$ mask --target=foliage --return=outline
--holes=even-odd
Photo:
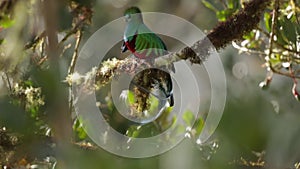
[[[55,83],[49,68],[51,59],[48,50],[49,43],[45,26],[41,22],[44,16],[41,10],[43,7],[43,1],[35,0],[31,0],[27,2],[15,0],[0,1],[0,51],[1,55],[0,60],[0,72],[3,82],[0,87],[1,94],[0,101],[1,106],[0,113],[1,140],[0,143],[0,164],[1,168],[5,166],[11,168],[19,168],[19,165],[40,168],[53,168],[53,157],[50,152],[53,151],[53,127],[50,121],[52,115],[48,111],[52,104],[49,98],[49,93],[55,94]],[[58,26],[59,31],[58,35],[62,37],[58,43],[59,55],[66,57],[69,55],[65,52],[73,45],[75,50],[79,49],[72,41],[66,42],[72,37],[85,29],[91,22],[92,13],[91,6],[91,1],[80,2],[74,1],[70,1],[60,4],[58,9],[61,17],[65,22],[60,22]],[[86,137],[79,124],[77,119],[74,119],[74,131],[77,137],[82,138]],[[47,148],[52,149],[47,153],[38,153],[39,145],[47,152]],[[24,152],[15,151],[25,146]],[[4,143],[2,138],[7,138]],[[25,23],[26,19],[29,24]],[[82,39],[79,35],[78,39]],[[55,157],[54,163],[56,163]]]
[[[58,4],[56,11],[59,15],[57,22],[55,34],[57,38],[54,46],[56,58],[55,64],[64,68],[60,75],[53,73],[53,56],[49,49],[51,45],[50,34],[46,23],[47,13],[52,11],[43,8],[42,4],[48,0],[30,0],[26,2],[19,0],[5,0],[0,2],[0,74],[3,82],[0,87],[0,167],[17,168],[21,166],[36,168],[55,168],[57,161],[54,151],[60,152],[57,147],[57,142],[62,134],[54,126],[61,120],[65,122],[53,113],[62,109],[72,121],[72,135],[67,135],[69,143],[73,143],[80,148],[92,147],[91,149],[95,150],[79,118],[75,117],[71,96],[66,110],[58,106],[53,106],[56,100],[60,100],[57,96],[67,97],[66,92],[73,83],[83,84],[87,86],[87,91],[96,91],[97,101],[97,106],[103,111],[103,115],[109,124],[117,131],[129,137],[142,138],[157,135],[171,128],[179,134],[185,133],[186,138],[196,139],[201,132],[205,122],[205,117],[195,117],[192,111],[186,110],[181,117],[172,114],[172,108],[167,108],[158,119],[153,122],[141,125],[130,122],[120,115],[112,101],[111,94],[108,89],[112,76],[115,72],[114,65],[133,66],[128,60],[109,59],[97,68],[93,69],[85,75],[81,75],[74,71],[75,64],[83,33],[89,33],[88,29],[93,20],[93,7],[94,1],[74,0],[69,0]],[[278,74],[289,77],[293,83],[291,87],[293,96],[299,101],[298,84],[300,76],[299,66],[300,62],[300,37],[299,14],[300,10],[299,3],[294,0],[275,0],[270,6],[262,9],[254,15],[261,17],[259,24],[249,32],[250,27],[245,28],[240,34],[231,36],[232,32],[216,34],[214,41],[219,43],[218,49],[220,49],[233,39],[232,45],[241,52],[258,56],[267,72],[265,80],[258,85],[263,89],[268,89],[272,81],[274,74]],[[204,6],[215,13],[220,26],[236,25],[234,16],[239,16],[246,7],[244,1],[230,0],[213,1],[201,0]],[[247,161],[242,157],[236,163],[247,166],[263,167],[265,163],[261,153],[254,162]],[[219,148],[217,143],[212,142],[207,146],[200,146],[200,151],[208,151],[209,157]],[[129,92],[128,103],[133,104],[136,98]],[[179,119],[183,119],[183,124],[175,127]],[[194,55],[189,50],[184,53]],[[195,63],[202,63],[202,61],[196,59]],[[96,84],[92,79],[96,74]],[[299,163],[295,163],[295,168],[299,168]],[[34,150],[41,149],[44,153]],[[67,101],[60,104],[67,105]],[[246,22],[247,27],[252,25]],[[18,151],[25,147],[24,151]],[[212,33],[218,32],[214,29]],[[230,37],[226,40],[226,35]]]
[[[299,5],[295,0],[285,1],[280,1],[276,0],[273,4],[266,9],[263,15],[263,19],[256,28],[249,33],[244,35],[241,40],[232,42],[233,46],[241,53],[245,53],[257,55],[264,62],[263,65],[267,71],[265,80],[258,85],[263,89],[266,89],[271,84],[273,73],[285,76],[290,77],[294,84],[291,88],[292,89],[292,93],[297,100],[299,100],[299,95],[297,85],[299,79],[300,49],[300,42]],[[223,9],[219,10],[212,4],[203,0],[203,4],[208,8],[214,11],[219,21],[223,21],[230,17],[233,13],[239,9],[239,7],[243,7],[242,1],[234,1],[228,0],[225,4]]]

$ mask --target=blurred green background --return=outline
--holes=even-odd
[[[13,59],[1,61],[0,98],[0,125],[1,129],[0,138],[0,166],[31,166],[35,165],[39,168],[65,168],[80,169],[84,168],[123,169],[151,169],[155,168],[164,169],[209,169],[214,168],[218,169],[249,168],[299,168],[300,158],[300,104],[293,96],[291,90],[294,82],[289,78],[278,75],[273,76],[272,82],[267,90],[262,90],[258,84],[265,79],[266,71],[262,66],[264,62],[259,56],[242,54],[230,45],[219,51],[220,56],[224,66],[227,82],[227,97],[225,109],[220,123],[216,131],[207,144],[199,146],[193,139],[187,138],[170,151],[155,157],[140,159],[132,159],[119,157],[94,146],[85,146],[67,145],[57,145],[65,148],[53,151],[53,147],[57,146],[50,136],[44,133],[55,124],[47,114],[52,104],[46,101],[54,101],[50,98],[43,98],[46,103],[41,106],[27,110],[22,105],[23,96],[13,97],[6,87],[6,75],[10,76],[11,84],[19,83],[25,86],[42,87],[43,94],[48,94],[57,90],[51,88],[56,78],[50,73],[38,71],[32,64],[33,55],[40,54],[32,50],[23,51],[20,47],[42,32],[44,28],[41,19],[37,14],[42,13],[40,7],[31,7],[39,1],[33,0],[28,3],[17,5],[18,10],[15,11],[15,23],[6,30],[3,26],[0,30],[0,39],[8,39],[6,44],[14,43],[13,47],[15,53],[9,55],[20,59],[17,69],[11,68],[7,70],[7,66],[14,63]],[[92,34],[107,23],[122,16],[125,9],[132,5],[140,7],[145,12],[160,12],[172,14],[184,18],[205,32],[210,30],[219,22],[214,12],[203,5],[201,0],[101,0],[85,1],[77,0],[76,2],[83,4],[92,4],[93,16],[90,24],[84,27],[83,37],[79,49]],[[59,38],[63,37],[71,27],[73,17],[66,11],[60,8],[57,21],[60,29]],[[67,74],[67,70],[72,56],[74,47],[73,46],[65,51],[63,58],[59,58],[58,62],[61,72],[58,78],[61,82]],[[70,142],[83,141],[75,135],[81,132],[75,129]],[[222,10],[222,0],[209,0],[217,7]],[[120,56],[120,51],[116,46],[116,50],[109,51],[111,56]],[[73,44],[75,40],[72,36],[67,42]],[[45,63],[40,69],[46,69],[49,65]],[[16,144],[10,142],[13,138],[18,139]],[[0,52],[8,51],[1,46]],[[29,14],[19,19],[28,10]],[[1,133],[8,133],[9,138],[3,135]],[[23,24],[17,22],[23,20]],[[13,3],[17,1],[6,1]],[[10,156],[15,156],[8,160]],[[44,134],[45,138],[40,137]],[[87,137],[85,140],[90,141]]]

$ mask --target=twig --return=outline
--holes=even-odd
[[[273,67],[271,62],[270,61],[270,60],[272,56],[273,48],[273,44],[275,33],[276,28],[277,24],[277,18],[279,7],[279,0],[275,0],[273,11],[272,22],[270,35],[269,42],[269,49],[268,58],[267,63],[268,61],[268,67],[272,70],[270,71],[277,72]]]
[[[271,30],[269,37],[269,50],[268,57],[269,59],[267,61],[269,65],[268,66],[272,72],[278,74],[289,77],[295,79],[295,78],[299,79],[300,77],[300,76],[295,76],[294,74],[281,72],[280,70],[276,70],[271,63],[270,60],[271,57],[273,52],[274,39],[277,23],[277,18],[279,10],[279,0],[275,0],[273,11],[272,21]]]
[[[295,82],[295,79],[300,79],[300,76],[297,76],[290,72],[291,73],[286,73],[279,70],[276,70],[271,63],[270,60],[271,57],[273,52],[274,39],[277,23],[277,18],[279,10],[279,0],[275,0],[273,11],[272,21],[271,30],[269,37],[269,50],[268,57],[269,59],[267,61],[269,65],[268,67],[269,67],[272,72],[278,74],[292,78]],[[281,47],[285,48],[284,46]],[[287,48],[286,50],[288,50]],[[295,52],[294,50],[293,52]]]
[[[41,58],[39,62],[38,63],[39,66],[43,64],[48,58],[48,56],[46,52],[45,54],[46,43],[44,38],[41,45]]]
[[[274,44],[278,47],[282,49],[292,53],[297,54],[299,55],[300,53],[300,51],[295,51],[297,50],[290,49],[281,44],[277,41],[273,41],[273,45]],[[259,26],[257,29],[261,32],[268,38],[270,39],[270,34],[261,28]]]
[[[233,47],[243,52],[254,54],[265,56],[265,53],[261,51],[251,49],[244,47],[241,46],[234,42],[232,42]]]
[[[85,18],[76,23],[76,25],[68,32],[67,33],[59,43],[58,46],[61,46],[69,37],[78,32],[78,30],[82,30],[80,29],[82,25],[83,24],[90,18]]]
[[[46,56],[42,57],[37,64],[38,65],[40,65],[38,66],[42,65],[48,58],[47,54]]]
[[[70,65],[68,70],[68,74],[72,74],[74,71],[74,70],[78,56],[79,47],[82,36],[82,32],[83,31],[79,30],[77,32],[77,38],[75,44],[74,51]]]
[[[274,69],[271,69],[273,73],[274,73],[288,77],[294,79],[295,78],[296,79],[300,79],[300,76],[292,75],[289,73],[282,72],[277,70],[273,68]]]
[[[297,59],[299,57],[300,53],[300,32],[298,32],[297,28],[296,30],[296,37],[297,35],[296,40],[296,45],[295,43],[296,47],[296,51],[299,52],[298,55]],[[298,18],[298,14],[296,10],[297,9],[294,9],[296,20],[296,21],[299,26],[300,22]],[[292,0],[293,6],[293,8],[295,8],[297,7],[297,2],[294,0]]]
[[[69,44],[64,46],[62,51],[60,55],[61,58],[65,52],[70,48],[72,47],[72,44],[70,42]]]
[[[32,48],[32,47],[35,48],[37,44],[38,43],[45,37],[46,33],[44,30],[41,34],[36,37],[35,38],[33,41],[27,43],[24,47],[25,50]]]
[[[77,32],[77,29],[74,28],[72,29],[68,32],[67,33],[59,43],[58,46],[61,46],[69,37]]]
[[[9,88],[9,91],[12,92],[12,88],[10,80],[8,75],[5,71],[4,73],[6,77],[7,84]]]
[[[74,73],[75,66],[77,61],[79,48],[80,42],[82,38],[82,34],[81,30],[78,30],[77,33],[77,38],[75,44],[74,51],[70,65],[68,71],[68,75],[72,74],[73,73]],[[69,111],[71,112],[73,105],[72,88],[72,84],[70,84],[69,89]]]
[[[298,17],[298,16],[297,12],[300,12],[300,10],[299,6],[296,5],[298,5],[296,1],[294,0],[290,1],[292,2],[292,6],[294,10],[296,18],[296,21],[299,26],[300,23]],[[298,11],[297,10],[298,8]]]

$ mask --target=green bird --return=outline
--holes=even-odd
[[[137,7],[131,7],[126,10],[124,14],[126,22],[126,27],[124,33],[123,39],[122,52],[130,51],[136,58],[146,62],[150,64],[154,64],[154,59],[160,56],[166,55],[168,53],[167,48],[165,44],[158,35],[154,33],[144,24],[142,15],[141,10]],[[172,81],[171,77],[169,73],[163,70],[150,68],[151,69],[146,69],[135,76],[132,81],[130,86],[130,90],[135,94],[137,107],[138,112],[146,112],[149,107],[148,101],[150,96],[153,96],[161,100],[163,105],[165,104],[170,106],[171,108],[174,104],[173,91]],[[172,71],[175,72],[173,64],[168,65]],[[167,100],[169,104],[166,104]]]
[[[124,14],[127,24],[125,30],[123,39],[124,41],[122,47],[122,52],[129,50],[138,58],[141,59],[152,60],[156,58],[157,57],[167,54],[167,48],[166,46],[159,36],[158,36],[154,33],[144,24],[142,16],[141,11],[138,7],[131,7],[126,10]]]

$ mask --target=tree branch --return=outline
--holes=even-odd
[[[264,10],[272,1],[270,0],[252,0],[244,4],[244,8],[229,18],[224,22],[220,22],[215,28],[211,30],[209,34],[205,38],[200,40],[195,43],[190,47],[186,47],[177,52],[168,54],[164,56],[158,57],[155,61],[155,66],[161,66],[170,63],[176,62],[182,60],[189,60],[193,64],[202,64],[208,57],[211,51],[215,49],[220,50],[233,41],[241,40],[243,35],[248,33],[257,27],[261,17],[261,15]],[[118,74],[118,72],[122,71],[126,68],[130,67],[130,64],[134,64],[135,62],[133,58],[128,58],[124,60],[120,60],[114,59],[103,62],[102,67],[100,67],[96,76],[96,80],[102,85],[106,84],[113,76]]]

